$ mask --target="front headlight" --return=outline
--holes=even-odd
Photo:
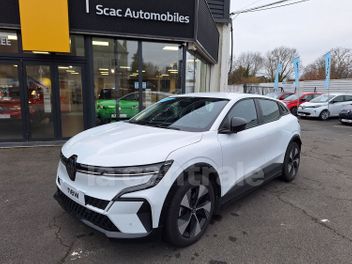
[[[153,187],[157,185],[162,179],[166,174],[172,165],[174,161],[170,160],[163,163],[159,163],[158,165],[158,169],[156,171],[154,165],[153,166],[149,168],[146,165],[146,168],[152,171],[153,170],[154,170],[152,176],[149,180],[149,181],[143,184],[138,185],[125,188],[114,197],[113,201],[115,201],[119,199],[124,195],[128,193],[145,190]],[[152,175],[149,172],[148,175]]]
[[[305,108],[310,108],[314,109],[322,107],[324,105],[313,105],[315,106],[311,105],[313,106],[305,106]]]
[[[171,166],[174,161],[167,161],[163,162],[154,164],[138,166],[118,167],[104,167],[92,166],[81,164],[77,164],[77,172],[98,176],[115,177],[136,177],[145,176],[158,175],[163,177]]]

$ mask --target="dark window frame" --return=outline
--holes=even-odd
[[[260,125],[270,124],[271,123],[275,122],[279,120],[283,117],[281,107],[280,109],[279,102],[277,102],[277,101],[265,98],[256,98],[256,103],[259,110],[260,121]],[[259,100],[263,100],[270,101],[276,103],[277,106],[280,114],[278,118],[274,120],[267,122],[264,121],[264,117],[262,108],[259,102],[261,101]]]
[[[237,104],[245,100],[252,100],[254,104],[257,116],[258,124],[249,128],[247,128],[243,131],[255,128],[261,125],[261,120],[260,118],[258,106],[256,102],[256,98],[243,98],[235,102],[227,112],[226,115],[223,119],[218,129],[218,132],[220,132],[225,126],[226,121],[229,116],[231,111],[235,108]]]
[[[352,96],[352,95],[344,95],[344,102],[351,102],[352,100]],[[350,97],[351,99],[351,100],[348,100],[347,97]]]

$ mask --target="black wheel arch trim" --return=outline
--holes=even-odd
[[[206,168],[209,172],[208,176],[211,183],[212,183],[215,193],[215,199],[216,199],[214,211],[215,213],[220,204],[221,195],[221,191],[220,178],[218,173],[215,168],[211,165],[207,163],[203,162],[199,162],[201,163],[196,163],[188,167],[177,177],[169,191],[165,200],[164,201],[159,220],[158,228],[163,227],[169,207],[169,205],[175,193],[177,188],[178,182],[183,182],[190,176],[189,173],[193,168],[201,168],[202,170]],[[198,173],[202,175],[203,170]]]
[[[297,142],[298,143],[300,148],[302,147],[303,143],[300,135],[297,134],[293,136],[290,141],[287,147],[293,142]]]

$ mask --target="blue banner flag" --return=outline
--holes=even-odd
[[[274,90],[277,91],[278,91],[279,85],[279,75],[282,73],[283,67],[281,63],[279,63],[277,67],[276,73],[275,75]]]
[[[326,77],[325,81],[324,86],[325,89],[329,89],[330,84],[331,70],[331,52],[328,52],[325,56],[325,73]]]
[[[300,58],[298,57],[293,60],[294,71],[295,85],[295,90],[298,91],[299,87],[300,71]]]

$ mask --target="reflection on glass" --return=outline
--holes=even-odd
[[[210,66],[201,60],[194,56],[188,52],[187,51],[186,72],[186,93],[199,92],[209,92],[210,90]]]
[[[199,59],[196,59],[195,62],[195,88],[196,92],[209,92],[210,90],[210,66]]]
[[[81,67],[71,66],[58,66],[59,74],[60,101],[61,111],[61,116],[62,136],[65,138],[73,136],[84,130],[83,115],[82,86]]]
[[[70,52],[69,54],[65,53],[57,53],[58,55],[62,55],[81,56],[85,56],[84,37],[81,35],[71,35],[70,38]]]
[[[31,127],[31,137],[34,139],[40,139],[53,138],[54,134],[52,112],[52,88],[50,70],[50,66],[36,65],[26,65],[27,81],[27,86],[29,111]]]
[[[195,91],[195,57],[191,54],[188,51],[186,54],[186,93],[194,93]]]
[[[18,37],[16,32],[12,31],[0,31],[0,53],[17,53],[18,51]]]
[[[182,58],[182,51],[179,47],[179,45],[163,43],[159,43],[143,42],[143,80],[142,87],[146,94],[145,99],[143,103],[143,107],[147,107],[155,102],[151,96],[147,96],[149,92],[159,92],[173,94],[181,93],[181,89],[179,74],[179,62]]]
[[[18,139],[22,137],[21,116],[21,109],[20,92],[18,74],[18,65],[0,64],[0,140],[11,139]]]
[[[116,40],[104,38],[93,38],[93,44],[95,83],[96,105],[97,120],[98,124],[106,123],[117,120],[130,118],[133,113],[138,112],[139,107],[138,102],[136,106],[135,100],[129,101],[128,96],[138,90],[138,42],[134,41],[120,40]]]

